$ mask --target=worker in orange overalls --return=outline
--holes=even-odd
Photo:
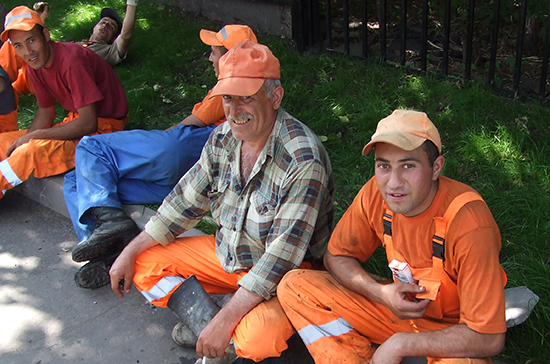
[[[8,131],[13,131],[17,130],[17,103],[16,96],[12,87],[8,73],[0,66],[0,133]]]
[[[116,11],[110,8],[105,8],[101,11],[98,23],[94,27],[90,37],[77,43],[92,50],[114,67],[126,58],[131,38],[135,27],[136,11],[138,0],[127,0],[126,13],[122,22]],[[5,42],[0,48],[0,66],[8,73],[17,106],[17,96],[30,94],[34,94],[33,86],[27,74],[27,65],[23,59],[17,55],[13,47],[9,42]],[[17,119],[17,109],[4,117],[0,109],[0,132],[18,130]],[[36,2],[33,7],[40,16],[43,24],[50,12],[50,5],[45,2]]]
[[[38,109],[28,130],[0,133],[0,199],[5,191],[23,182],[32,174],[38,178],[59,174],[74,168],[74,150],[79,139],[85,135],[123,130],[127,120],[128,104],[123,88],[110,65],[93,52],[77,44],[54,42],[50,40],[50,35],[38,13],[22,5],[15,8],[6,15],[5,29],[1,34],[1,40],[5,42],[9,40],[18,56],[28,64],[27,75],[32,83],[38,103]],[[56,101],[69,111],[69,115],[59,124],[54,126]]]
[[[491,363],[490,357],[499,353],[504,345],[506,328],[504,294],[505,276],[499,263],[501,243],[499,230],[488,207],[476,191],[462,183],[440,176],[444,161],[439,133],[425,113],[397,109],[389,116],[381,120],[371,140],[362,150],[365,155],[374,148],[375,175],[361,190],[333,232],[324,260],[328,272],[301,270],[289,271],[278,287],[278,297],[285,312],[317,363],[400,363],[404,357],[427,357],[429,363],[472,363],[481,364]],[[395,270],[393,283],[375,281],[360,264],[368,259],[381,244],[385,249],[388,261]]]

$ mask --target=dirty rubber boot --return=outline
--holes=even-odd
[[[180,321],[174,327],[172,331],[172,339],[178,346],[188,348],[195,348],[197,341],[197,337],[189,327],[182,321]],[[208,294],[209,296],[216,305],[221,308],[233,297],[233,294]]]
[[[195,348],[198,338],[184,322],[180,321],[174,327],[172,331],[172,339],[178,346],[186,348]]]
[[[105,256],[93,259],[89,262],[81,267],[75,274],[74,279],[77,286],[84,289],[96,289],[104,286],[110,283],[110,277],[109,272],[112,265],[120,253],[122,251],[118,250],[112,252]]]
[[[95,221],[95,225],[94,230],[88,239],[84,240],[75,247],[72,252],[72,259],[76,262],[81,262],[93,259],[104,255],[110,250],[114,248],[120,251],[136,236],[141,232],[133,220],[125,214],[122,209],[110,207],[93,207],[90,214]]]

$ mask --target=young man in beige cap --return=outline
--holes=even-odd
[[[80,138],[86,135],[105,133],[122,130],[127,120],[128,105],[123,88],[112,68],[96,54],[76,44],[55,42],[50,40],[50,35],[38,13],[24,6],[20,6],[15,8],[6,15],[5,29],[1,34],[1,38],[4,42],[9,40],[18,56],[28,64],[28,75],[34,87],[38,103],[38,108],[28,130],[0,133],[0,198],[5,191],[22,183],[32,174],[38,178],[64,173],[74,167],[74,150]],[[69,111],[69,115],[59,124],[54,125],[56,114],[55,106],[56,102]]]
[[[379,122],[377,130],[363,150],[364,156],[374,149],[375,175],[361,190],[334,230],[324,260],[328,272],[296,270],[286,275],[278,289],[279,299],[288,317],[307,346],[316,363],[400,363],[405,356],[428,357],[430,363],[462,364],[491,362],[490,356],[498,354],[503,348],[506,329],[504,295],[505,276],[499,263],[500,237],[499,230],[487,206],[477,192],[462,183],[440,176],[444,161],[439,133],[425,113],[405,110],[397,110]],[[384,284],[371,278],[361,265],[381,245],[385,248],[388,261],[394,272],[394,282]]]
[[[280,64],[267,47],[247,40],[235,46],[220,59],[218,82],[210,96],[221,95],[227,121],[212,133],[197,164],[180,180],[141,234],[128,245],[111,268],[111,286],[120,297],[129,292],[133,280],[137,288],[153,305],[170,308],[187,324],[195,317],[187,305],[178,304],[187,293],[185,284],[193,274],[209,294],[235,294],[203,328],[193,331],[198,337],[196,348],[199,358],[223,358],[224,363],[235,357],[224,353],[232,338],[238,356],[259,361],[267,357],[280,355],[287,347],[286,342],[294,332],[275,296],[277,284],[286,272],[297,267],[317,265],[325,250],[333,219],[333,178],[328,156],[322,144],[311,130],[280,108],[284,92],[280,82]],[[216,235],[176,238],[192,227],[210,211],[217,226]],[[178,324],[173,332],[181,343],[182,325]]]
[[[113,134],[83,138],[76,149],[75,158],[75,170],[65,175],[64,190],[65,200],[80,243],[73,249],[72,257],[75,262],[91,261],[78,270],[75,276],[77,286],[90,289],[98,288],[110,283],[109,268],[125,245],[140,232],[133,220],[124,213],[121,205],[151,204],[160,203],[186,171],[195,164],[212,130],[225,121],[221,96],[210,98],[211,92],[201,102],[197,103],[188,117],[168,130],[131,130]],[[241,25],[228,25],[221,29],[226,37],[220,41],[216,37],[216,33],[202,29],[200,36],[204,43],[212,47],[210,58],[217,77],[219,58],[232,46],[247,39],[257,40],[249,26]]]

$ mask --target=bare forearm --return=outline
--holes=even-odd
[[[368,298],[379,302],[379,300],[374,298],[378,296],[375,291],[378,291],[380,284],[378,283],[366,272],[357,259],[350,257],[336,256],[327,251],[324,258],[324,263],[327,269],[343,286]]]
[[[28,133],[32,132],[36,130],[50,128],[53,124],[56,115],[54,106],[51,108],[38,108],[38,109],[28,129]]]
[[[391,344],[391,349],[398,351],[400,356],[445,357],[474,358],[482,358],[497,355],[502,349],[504,344],[505,334],[483,334],[472,330],[464,324],[457,324],[441,330],[416,333],[398,333],[391,337],[384,345]]]
[[[202,120],[195,116],[196,115],[191,114],[179,123],[171,127],[171,128],[176,127],[180,125],[195,125],[201,127],[205,127],[206,125]]]
[[[143,231],[133,239],[124,249],[121,255],[124,254],[124,256],[134,261],[139,254],[153,246],[160,244],[150,236],[146,231]]]
[[[237,291],[231,299],[220,311],[213,320],[219,320],[225,324],[229,330],[230,327],[232,332],[246,314],[264,300],[264,298],[257,294],[241,287]]]
[[[120,56],[123,57],[127,52],[131,38],[133,35],[135,28],[136,14],[137,6],[128,4],[126,9],[126,13],[123,22],[121,32],[115,41],[117,45],[118,51]]]
[[[62,125],[52,128],[37,128],[31,131],[29,128],[29,133],[32,133],[32,138],[35,139],[62,140],[68,140],[79,139],[85,135],[91,134],[97,130],[92,121],[90,124],[86,125],[86,122],[79,123],[76,119],[66,124]]]

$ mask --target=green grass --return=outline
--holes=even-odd
[[[444,174],[473,186],[484,196],[501,230],[503,244],[501,259],[509,278],[509,287],[525,285],[540,296],[540,302],[527,322],[508,331],[505,349],[499,359],[512,363],[550,363],[550,178],[549,169],[550,111],[537,101],[520,102],[495,95],[483,85],[452,80],[443,80],[435,76],[409,75],[402,69],[328,53],[314,51],[299,53],[289,41],[259,33],[258,37],[281,60],[284,91],[283,107],[311,127],[323,140],[332,162],[336,181],[336,219],[340,218],[360,188],[372,175],[372,156],[364,158],[360,151],[374,131],[378,121],[396,108],[409,108],[427,112],[439,129],[443,140],[446,160]],[[210,49],[199,41],[198,33],[201,28],[217,29],[222,25],[188,16],[184,11],[167,6],[158,5],[142,0],[139,5],[137,26],[127,61],[115,69],[128,95],[131,119],[126,128],[163,129],[183,119],[214,84],[215,78],[208,57]],[[124,4],[117,1],[94,1],[90,4],[65,0],[57,0],[47,23],[55,39],[66,41],[85,38],[96,20],[95,15],[103,6],[111,6],[124,13]],[[20,125],[27,126],[37,105],[32,97],[22,97],[21,102]],[[388,276],[388,271],[380,250],[366,267],[378,274]],[[19,4],[11,0],[3,2],[8,9]],[[66,114],[59,108],[60,117]]]

